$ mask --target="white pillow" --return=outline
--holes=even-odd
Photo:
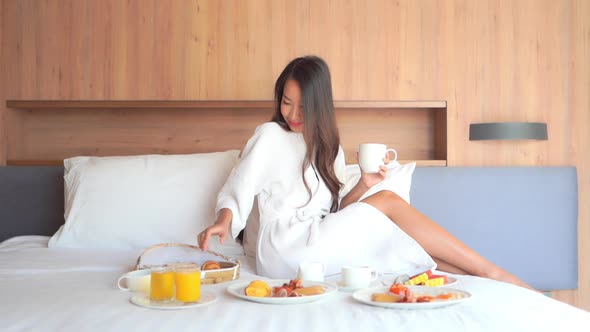
[[[359,201],[379,191],[386,190],[394,192],[409,204],[410,202],[410,193],[412,180],[412,176],[416,166],[416,162],[413,162],[402,165],[395,161],[390,163],[388,173],[387,171],[386,179],[369,189],[359,200]],[[346,183],[342,195],[346,195],[358,182],[360,178],[360,168],[358,164],[346,165]]]
[[[49,247],[131,248],[145,248],[157,243],[172,242],[196,244],[196,235],[215,221],[215,206],[218,193],[238,159],[239,150],[231,150],[226,152],[180,155],[154,155],[111,157],[76,157],[65,160],[65,224],[50,238]],[[227,255],[244,253],[242,247],[231,238],[221,247],[214,240],[210,249]]]
[[[402,165],[397,162],[390,162],[390,168],[387,173],[386,179],[369,189],[359,200],[359,201],[381,190],[389,190],[395,193],[410,204],[410,194],[412,177],[416,164],[415,162]],[[256,257],[256,249],[259,226],[259,215],[257,201],[255,199],[253,209],[248,219],[244,233],[244,239],[243,246],[246,256],[251,257]],[[343,196],[347,194],[356,184],[360,178],[360,169],[358,164],[346,165],[346,180],[344,188],[341,194]]]

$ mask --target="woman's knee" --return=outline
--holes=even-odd
[[[400,196],[393,192],[389,190],[382,190],[364,199],[363,200],[363,201],[370,200],[375,200],[384,201],[390,203],[404,201]]]
[[[390,216],[397,205],[405,202],[400,196],[391,191],[385,190],[376,193],[362,200],[362,202],[369,204],[380,210],[380,211],[389,216]]]

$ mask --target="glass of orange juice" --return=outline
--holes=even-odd
[[[162,268],[157,268],[151,271],[150,294],[150,298],[151,300],[164,302],[173,301],[175,296],[175,271],[171,268],[164,267]]]
[[[180,266],[175,269],[176,298],[177,301],[182,302],[198,302],[201,297],[201,272],[199,268],[195,265],[183,265],[185,266]]]

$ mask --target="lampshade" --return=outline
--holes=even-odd
[[[497,122],[495,123],[476,123],[470,125],[469,140],[548,140],[547,123],[526,122]]]

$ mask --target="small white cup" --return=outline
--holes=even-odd
[[[151,276],[151,272],[148,268],[143,270],[138,270],[129,272],[120,277],[117,282],[118,287],[122,290],[142,293],[149,297],[150,292]],[[121,285],[124,280],[125,286]]]
[[[386,155],[390,152],[394,152],[394,158],[389,160],[392,162],[397,160],[397,153],[395,149],[389,148],[389,150],[385,144],[371,143],[364,143],[359,145],[359,165],[363,172],[368,173],[378,173],[380,169],[380,166],[385,165],[383,161]]]
[[[312,262],[308,263],[303,263],[299,265],[298,278],[304,280],[320,282],[324,282],[326,268],[324,264],[317,262]]]
[[[345,266],[341,268],[342,280],[342,286],[349,288],[364,288],[369,287],[371,282],[377,279],[378,275],[377,271],[369,267],[365,266]]]

